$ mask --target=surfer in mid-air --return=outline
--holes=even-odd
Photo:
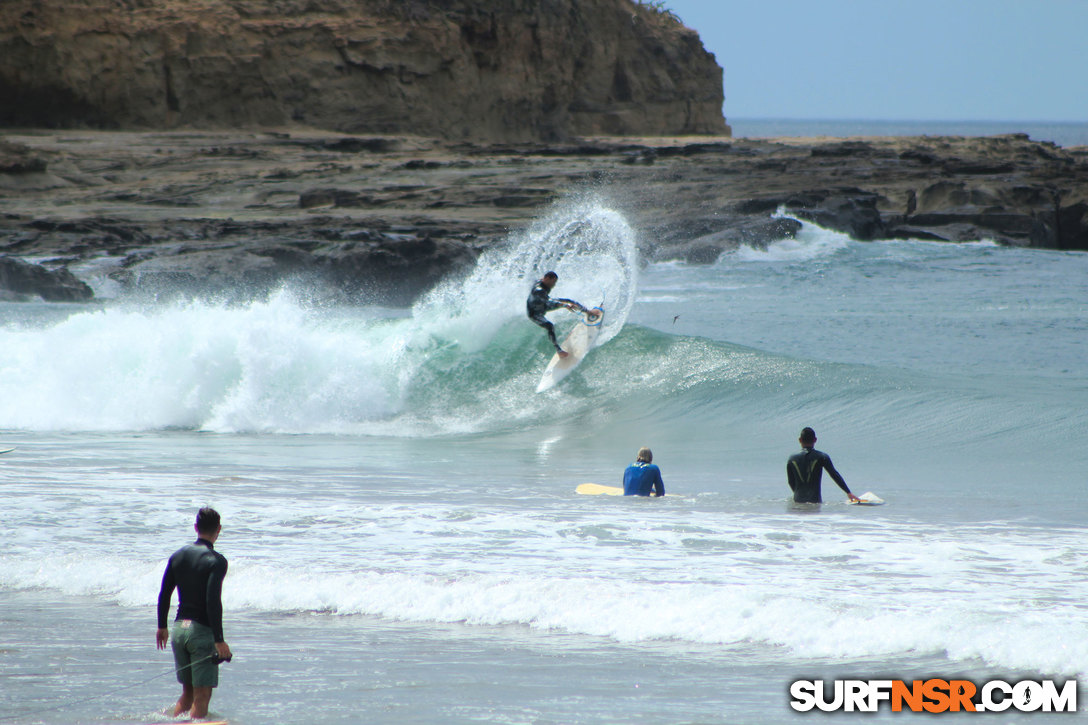
[[[553,271],[548,271],[533,287],[527,300],[527,312],[529,319],[546,330],[549,338],[561,358],[567,357],[569,353],[563,350],[557,340],[554,329],[554,325],[544,316],[548,312],[564,307],[572,311],[585,312],[586,308],[576,301],[563,298],[552,299],[549,295],[558,280],[558,275]]]

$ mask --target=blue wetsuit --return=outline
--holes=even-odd
[[[845,493],[851,493],[843,478],[835,468],[827,454],[810,447],[790,457],[787,463],[787,481],[793,493],[795,503],[822,503],[821,488],[822,473],[824,469]]]
[[[652,491],[656,491],[656,496],[664,496],[665,492],[659,466],[642,461],[636,461],[626,468],[623,479],[624,489],[624,495],[650,496]]]

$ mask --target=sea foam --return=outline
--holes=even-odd
[[[1047,529],[1047,548],[1037,546],[1037,530],[993,525],[962,526],[952,532],[934,524],[799,519],[780,515],[742,515],[688,511],[679,524],[676,510],[648,510],[631,501],[616,501],[625,511],[551,513],[494,508],[471,513],[441,504],[333,506],[303,500],[286,509],[234,512],[254,533],[238,533],[223,549],[232,560],[224,597],[228,612],[359,615],[411,622],[458,622],[470,625],[517,625],[628,642],[666,640],[715,645],[755,644],[785,649],[794,658],[813,661],[942,654],[957,662],[980,660],[992,666],[1066,675],[1088,675],[1088,614],[1067,604],[1088,596],[1081,573],[1088,565],[1077,530]],[[91,595],[131,607],[144,607],[155,600],[162,564],[142,545],[130,555],[94,550],[106,545],[86,542],[79,553],[37,554],[16,543],[0,567],[0,587],[51,588],[69,595]],[[325,512],[321,527],[311,524],[317,512]]]
[[[638,261],[635,234],[621,215],[594,198],[564,202],[530,229],[512,235],[505,245],[485,253],[467,279],[451,279],[428,294],[410,310],[312,307],[285,288],[267,300],[236,305],[204,300],[176,301],[150,306],[117,301],[102,309],[76,310],[57,323],[0,325],[0,428],[33,430],[134,431],[177,428],[227,432],[245,431],[353,433],[464,429],[465,417],[447,413],[460,399],[417,412],[421,390],[438,391],[449,378],[462,379],[461,399],[475,399],[516,378],[519,389],[531,386],[522,380],[543,333],[525,319],[525,299],[534,280],[551,268],[562,275],[557,295],[580,298],[588,307],[603,303],[608,313],[599,344],[604,344],[621,330],[636,295]],[[566,311],[554,314],[561,327],[574,322]]]

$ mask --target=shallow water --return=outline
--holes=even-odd
[[[226,633],[237,659],[225,667],[211,710],[235,722],[779,722],[801,718],[788,708],[788,683],[800,678],[967,676],[972,680],[1083,676],[1088,670],[1088,556],[1084,552],[1087,412],[1088,256],[1000,248],[990,244],[862,243],[808,225],[796,241],[724,255],[715,266],[638,265],[635,231],[607,207],[586,202],[559,208],[460,284],[441,289],[411,310],[312,308],[289,290],[263,302],[234,307],[203,301],[142,308],[117,299],[96,308],[6,304],[0,310],[0,443],[18,448],[0,458],[10,530],[0,568],[0,708],[25,723],[147,721],[176,697],[168,656],[153,649],[154,603],[165,557],[188,539],[195,508],[210,503],[224,515]],[[541,266],[559,268],[561,295],[607,303],[609,328],[584,365],[553,392],[532,392],[548,355],[541,330],[523,320],[523,297]],[[782,470],[803,425],[811,425],[855,492],[874,491],[888,502],[880,508],[852,508],[829,480],[822,507],[790,505]],[[583,481],[614,484],[640,445],[653,447],[670,496],[660,500],[576,496],[572,489]],[[554,313],[562,332],[574,319]]]

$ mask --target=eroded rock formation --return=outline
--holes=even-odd
[[[264,295],[284,282],[300,282],[317,297],[405,305],[445,275],[468,270],[480,252],[548,214],[548,205],[574,195],[597,194],[638,229],[644,259],[713,262],[725,250],[790,238],[805,219],[863,240],[917,238],[954,242],[987,239],[1018,246],[1088,251],[1088,147],[1065,149],[1019,135],[979,138],[788,139],[600,138],[562,144],[478,145],[405,138],[310,133],[160,132],[34,131],[0,145],[0,256],[20,257],[57,271],[67,268],[101,290],[119,286],[122,294],[151,295],[193,294],[235,298]]]
[[[722,113],[722,71],[695,34],[668,14],[628,0],[63,0],[4,0],[0,5],[0,126],[170,129],[180,127],[216,128],[269,127],[297,124],[352,133],[393,134],[494,141],[552,140],[587,134],[727,134]]]

